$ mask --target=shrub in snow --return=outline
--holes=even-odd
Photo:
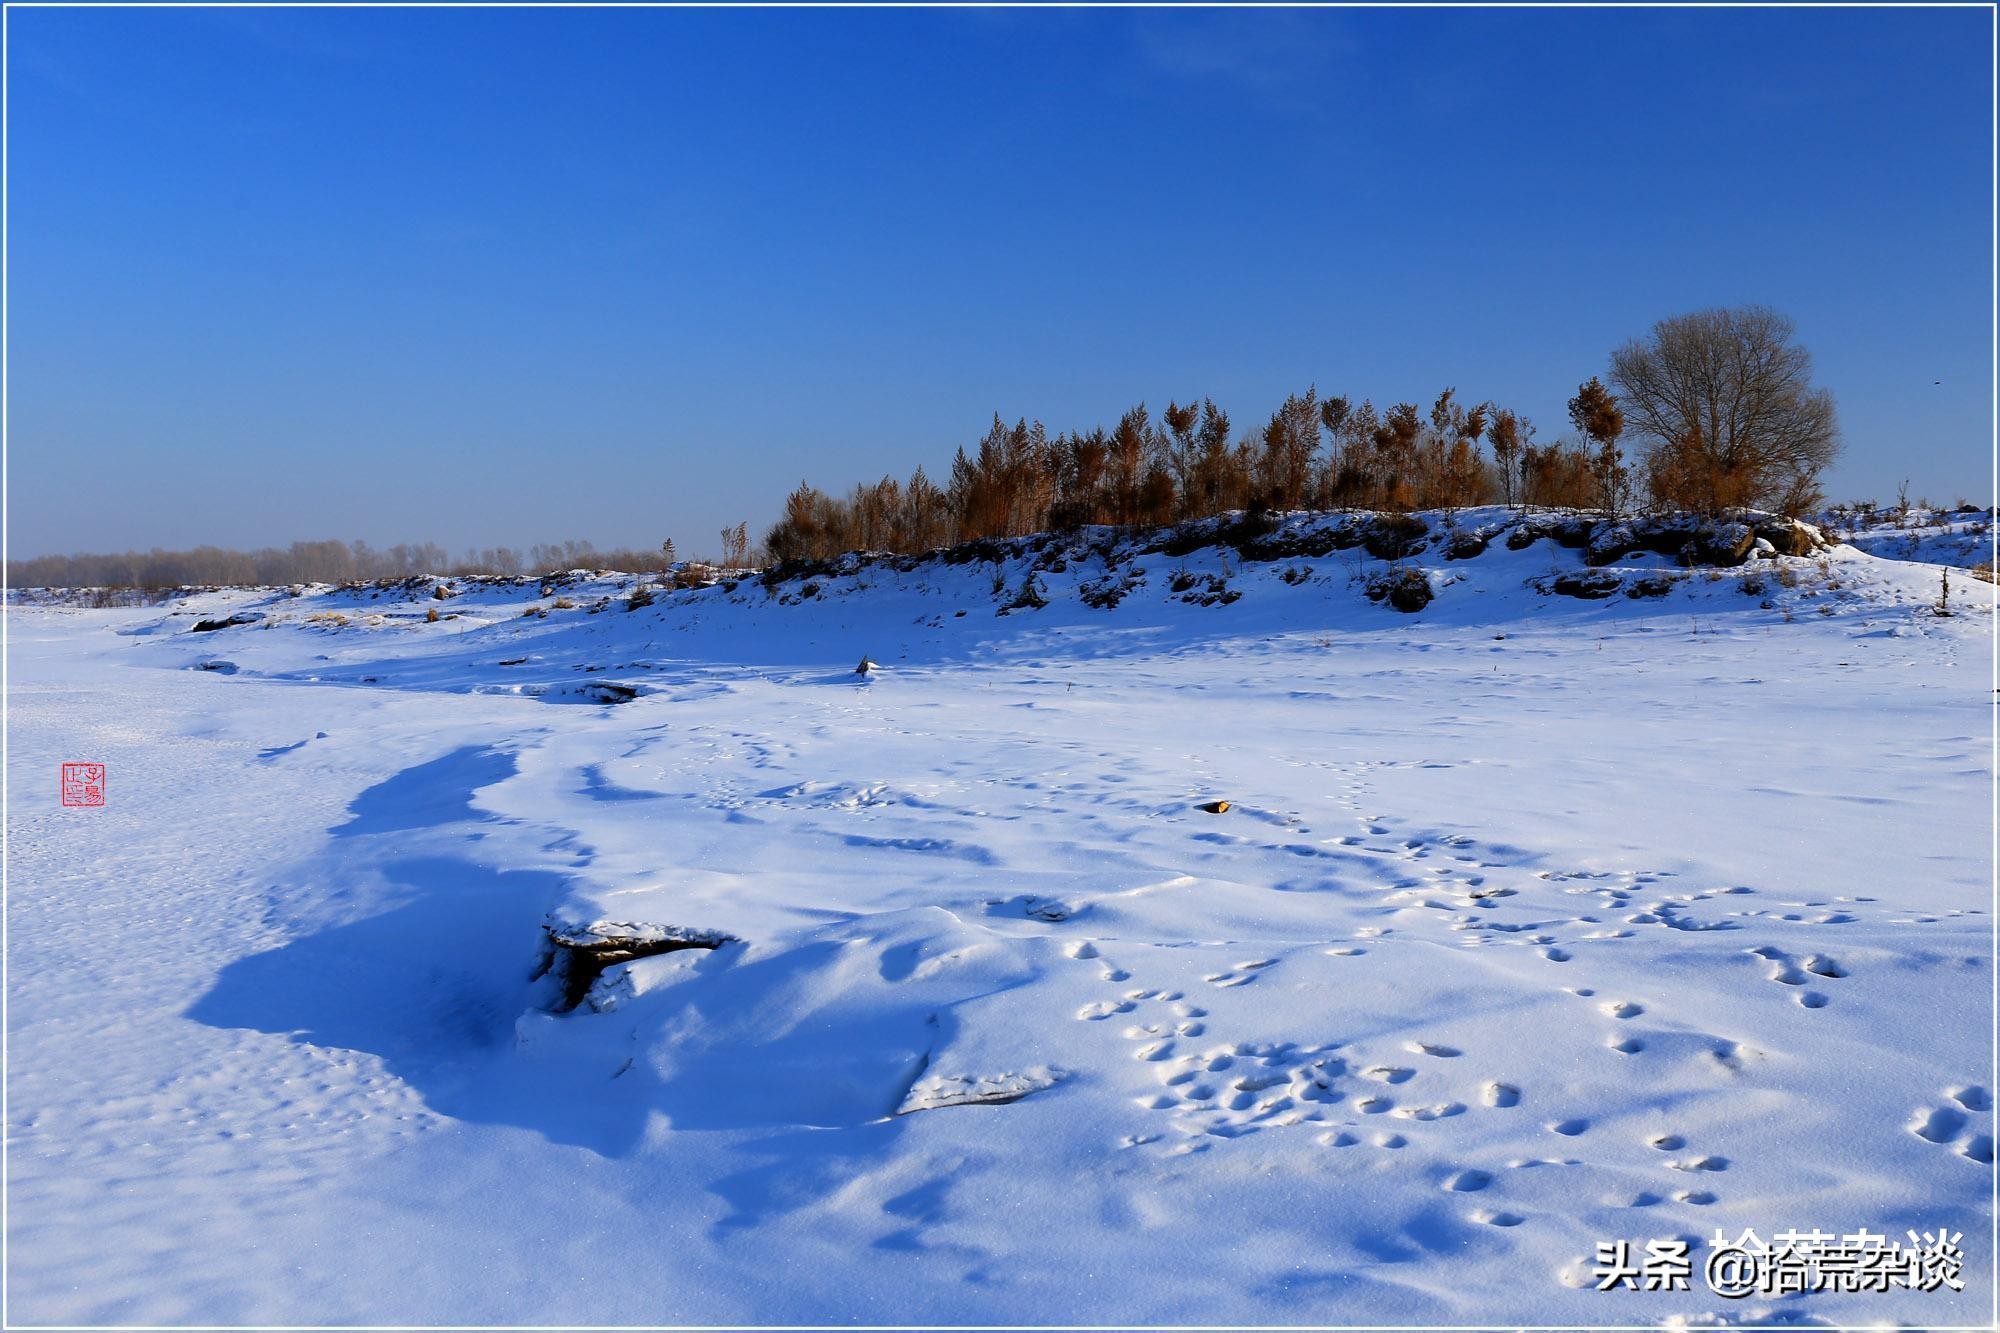
[[[1122,574],[1107,573],[1103,578],[1080,585],[1078,594],[1085,604],[1097,609],[1110,609],[1116,607],[1123,599],[1144,582],[1144,572],[1129,566]]]
[[[1427,575],[1423,571],[1411,568],[1399,568],[1375,575],[1366,583],[1365,592],[1371,601],[1385,602],[1398,611],[1409,613],[1421,611],[1433,600],[1434,590]]]
[[[999,609],[996,614],[1004,615],[1017,610],[1041,609],[1048,605],[1045,591],[1036,576],[1031,573],[1024,577],[1020,587],[1013,599]]]
[[[1402,560],[1423,550],[1429,539],[1429,529],[1422,520],[1411,515],[1381,515],[1369,524],[1362,543],[1370,554],[1382,560]]]

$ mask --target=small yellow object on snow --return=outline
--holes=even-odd
[[[1231,807],[1231,803],[1225,800],[1216,800],[1204,804],[1199,807],[1203,811],[1216,814],[1226,813]]]

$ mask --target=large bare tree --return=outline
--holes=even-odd
[[[1713,510],[1742,504],[1796,511],[1814,502],[1819,474],[1838,455],[1840,440],[1832,394],[1811,384],[1811,354],[1794,339],[1795,325],[1780,313],[1755,305],[1704,310],[1660,320],[1646,338],[1627,343],[1611,355],[1611,381],[1620,393],[1631,433],[1649,443],[1648,474],[1656,503]]]

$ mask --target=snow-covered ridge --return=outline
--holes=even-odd
[[[722,685],[689,675],[689,663],[825,669],[849,680],[863,657],[886,667],[1041,651],[1051,639],[1090,638],[1097,653],[1153,652],[1166,644],[1294,632],[1386,633],[1403,624],[1499,628],[1525,619],[1562,623],[1666,615],[1780,625],[1802,616],[1907,618],[1987,608],[1991,586],[1936,566],[1879,558],[1827,541],[1816,527],[1761,513],[1718,524],[1688,517],[1617,520],[1492,508],[1397,516],[1326,513],[1212,520],[1152,531],[1100,529],[977,542],[919,557],[856,552],[833,560],[741,573],[707,586],[672,588],[654,576],[577,569],[536,579],[415,577],[374,584],[207,591],[185,596],[124,633],[168,641],[161,663],[299,680],[520,695],[549,703],[618,704],[665,688],[679,698]]]

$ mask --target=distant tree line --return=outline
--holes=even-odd
[[[91,587],[159,589],[209,585],[275,585],[354,582],[426,574],[513,576],[577,568],[599,568],[641,572],[665,569],[671,558],[663,551],[601,550],[584,541],[536,544],[523,550],[503,547],[469,551],[455,559],[437,544],[401,544],[379,550],[364,542],[329,540],[242,551],[204,545],[186,550],[48,556],[10,562],[7,580],[12,587]]]
[[[1492,402],[1469,403],[1448,387],[1426,409],[1406,401],[1381,409],[1371,401],[1307,392],[1289,396],[1259,429],[1235,434],[1229,415],[1209,399],[1170,402],[1156,418],[1142,402],[1113,427],[1050,435],[1041,422],[995,420],[971,454],[960,447],[941,485],[919,467],[906,483],[888,476],[836,497],[804,482],[790,494],[765,543],[771,559],[826,558],[854,548],[914,553],[953,543],[1093,524],[1156,525],[1249,510],[1364,508],[1395,512],[1499,503],[1623,514],[1641,499],[1651,508],[1712,512],[1750,505],[1798,515],[1824,502],[1817,480],[1840,444],[1830,394],[1810,384],[1810,357],[1783,315],[1755,306],[1703,311],[1667,319],[1612,354],[1609,385],[1592,376],[1568,402],[1569,434],[1544,444],[1528,418]]]
[[[1592,376],[1567,401],[1569,432],[1545,444],[1528,418],[1491,401],[1472,403],[1447,387],[1425,408],[1406,401],[1387,406],[1308,390],[1288,396],[1260,428],[1240,432],[1212,399],[1171,401],[1156,418],[1142,402],[1113,426],[1049,435],[1042,423],[998,417],[970,453],[960,447],[941,483],[919,467],[905,483],[886,476],[836,497],[802,482],[763,543],[770,559],[823,558],[858,549],[919,553],[958,542],[1096,525],[1159,525],[1247,510],[1364,509],[1399,512],[1501,503],[1622,515],[1635,506],[1710,513],[1755,506],[1798,516],[1824,504],[1818,481],[1840,448],[1832,397],[1811,384],[1811,360],[1785,316],[1753,305],[1673,316],[1611,354],[1608,382]],[[680,564],[670,539],[658,551],[602,550],[580,541],[469,551],[455,560],[434,543],[375,549],[361,542],[323,541],[245,552],[219,548],[45,557],[10,563],[10,585],[160,589],[194,585],[336,583],[424,574],[517,575],[583,567],[651,573]],[[721,530],[721,566],[742,568],[759,560],[744,523]]]

